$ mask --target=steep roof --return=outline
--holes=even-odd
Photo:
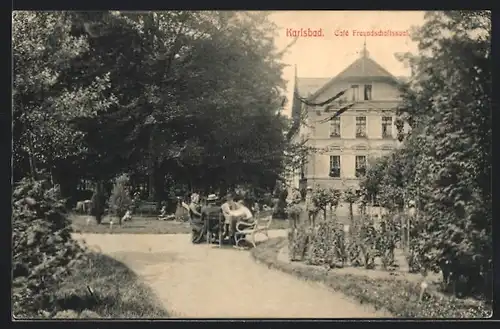
[[[339,80],[350,78],[364,78],[368,77],[377,78],[386,78],[396,83],[401,83],[402,81],[396,77],[372,59],[370,58],[365,44],[360,57],[357,59],[345,69],[334,77],[332,78],[297,78],[297,85],[299,93],[302,97],[308,97],[312,99],[320,94],[334,83]]]
[[[367,50],[364,55],[356,60],[343,71],[336,76],[335,79],[341,79],[349,77],[387,77],[391,78],[396,79],[393,75],[380,65],[368,56]]]
[[[307,97],[312,94],[313,94],[327,83],[332,78],[301,78],[297,77],[297,86],[299,93],[301,97]]]

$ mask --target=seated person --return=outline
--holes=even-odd
[[[189,214],[190,222],[192,229],[192,243],[200,243],[203,241],[207,227],[203,221],[202,222],[201,206],[199,203],[199,194],[193,193],[191,197],[191,202],[189,206]]]
[[[162,220],[167,216],[166,211],[166,207],[165,205],[163,206],[162,207],[160,211],[160,216],[159,214],[158,219]]]
[[[214,194],[210,194],[206,199],[207,203],[206,205],[202,207],[201,213],[202,215],[202,220],[205,224],[208,230],[211,234],[212,242],[218,239],[218,235],[220,227],[218,226],[221,224],[222,214],[221,207],[216,204],[218,197]]]
[[[123,222],[132,220],[131,211],[129,210],[127,210],[125,214],[122,218],[122,220]]]
[[[239,221],[242,222],[246,222],[250,225],[249,226],[253,224],[254,218],[252,213],[249,208],[244,205],[244,201],[242,200],[237,200],[235,210],[231,210],[229,213],[231,217],[231,226],[230,224],[231,232],[232,234],[236,233],[236,225]]]
[[[201,207],[199,199],[200,199],[198,194],[194,193],[193,193],[191,197],[191,202],[188,207],[189,207],[189,213],[191,221],[198,222],[201,220]]]
[[[255,202],[251,210],[255,213],[255,212],[259,212],[260,210],[260,206],[258,202]]]
[[[236,209],[236,207],[233,196],[232,194],[228,194],[226,197],[226,202],[224,202],[221,206],[222,213],[224,217],[224,235],[225,237],[229,235],[229,230],[231,222],[231,211]]]

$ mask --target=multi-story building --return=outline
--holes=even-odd
[[[403,79],[396,77],[370,58],[365,45],[360,57],[334,78],[296,78],[295,91],[302,97],[307,97],[309,103],[317,104],[326,101],[342,91],[347,90],[340,99],[324,106],[307,106],[295,98],[292,107],[292,116],[295,120],[302,114],[306,122],[299,126],[294,136],[295,140],[307,140],[307,144],[316,149],[305,162],[303,168],[295,172],[289,181],[293,187],[299,187],[299,181],[304,185],[328,187],[342,190],[348,187],[358,189],[361,176],[365,173],[370,158],[379,157],[392,151],[397,145],[395,121],[396,109],[400,100],[399,87]],[[328,120],[338,109],[353,102],[352,107],[336,118]]]

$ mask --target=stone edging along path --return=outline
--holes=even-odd
[[[304,280],[317,282],[323,284],[322,280],[317,277],[323,276],[328,272],[326,268],[319,266],[312,266],[297,262],[284,261],[283,259],[286,255],[283,251],[287,246],[287,237],[277,237],[263,242],[252,249],[250,253],[252,258],[258,263],[267,266],[268,268],[278,270]],[[378,314],[383,318],[394,318],[394,315],[385,309],[376,308],[372,305],[361,303],[356,299],[346,295],[339,291],[335,291],[324,283],[324,288],[336,293],[341,293],[345,299],[357,304],[362,304],[364,308]],[[308,275],[308,273],[313,273],[312,275]]]
[[[476,300],[458,299],[449,296],[447,297],[434,291],[429,291],[430,302],[419,303],[419,288],[422,278],[408,278],[404,275],[381,271],[372,271],[366,272],[362,269],[355,268],[329,269],[322,266],[307,265],[301,262],[291,262],[288,258],[287,240],[284,236],[263,242],[251,251],[251,255],[254,260],[271,268],[276,269],[302,279],[319,282],[327,289],[337,293],[341,293],[352,301],[365,306],[369,305],[379,313],[384,313],[388,317],[419,318],[489,318],[491,314],[491,308]]]

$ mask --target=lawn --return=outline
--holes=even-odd
[[[466,299],[460,299],[440,293],[431,285],[423,300],[419,302],[420,285],[413,280],[409,280],[402,275],[394,278],[388,271],[386,275],[374,275],[373,271],[357,268],[329,269],[319,266],[312,266],[302,263],[285,261],[280,258],[280,253],[287,248],[287,238],[275,238],[266,241],[254,248],[251,253],[255,260],[268,266],[299,277],[303,279],[317,281],[323,283],[332,290],[341,292],[347,296],[355,299],[360,303],[367,303],[378,309],[382,309],[392,314],[396,317],[407,318],[489,318],[492,313],[491,306],[481,301]]]
[[[50,304],[51,311],[41,311],[38,317],[47,318],[71,319],[78,318],[139,318],[143,319],[152,318],[167,318],[169,315],[151,289],[145,285],[137,275],[124,264],[110,257],[95,253],[88,253],[88,259],[74,268],[71,275],[54,288],[54,292]]]
[[[192,233],[189,224],[190,223],[173,221],[161,221],[154,217],[134,217],[132,221],[126,222],[119,226],[116,219],[113,220],[114,223],[112,228],[110,228],[109,221],[110,217],[105,217],[100,225],[97,224],[94,218],[90,217],[91,219],[87,225],[87,220],[89,216],[83,215],[71,214],[69,217],[72,222],[72,226],[75,233],[99,233],[104,234],[108,233],[119,234],[183,234]],[[288,228],[288,220],[274,219],[270,229],[284,229]]]

